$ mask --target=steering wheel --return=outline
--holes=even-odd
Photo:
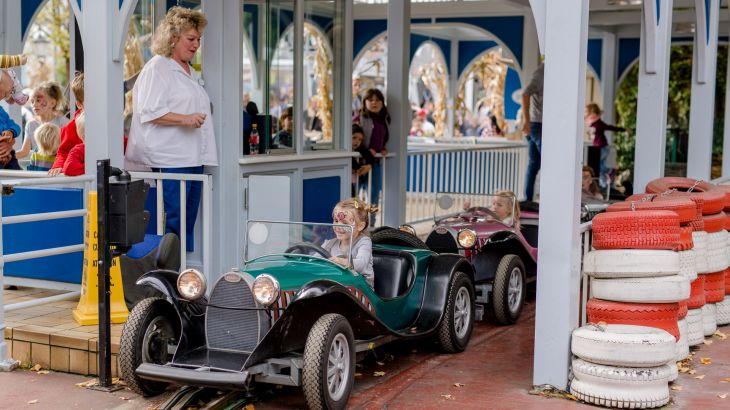
[[[494,211],[486,207],[478,206],[474,206],[476,207],[471,207],[466,210],[465,212],[481,212],[485,213],[493,218],[497,220],[501,220]]]
[[[328,260],[331,256],[330,252],[329,252],[320,246],[310,242],[301,242],[293,245],[286,249],[284,253],[292,253],[308,255],[312,252],[316,253]]]

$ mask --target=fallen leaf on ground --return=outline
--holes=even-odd
[[[77,387],[86,388],[84,387],[94,386],[92,385],[96,384],[96,379],[92,379],[85,382],[77,383],[74,385]]]
[[[700,358],[700,363],[704,365],[708,365],[711,364],[711,358],[707,357],[702,357],[704,358]]]
[[[462,383],[457,383],[459,382],[455,383],[454,382],[454,386],[458,388],[466,386]]]
[[[378,377],[384,376],[387,373],[383,371],[377,371],[373,373],[373,376]]]
[[[125,400],[129,400],[129,399],[128,397],[120,396],[119,395],[119,399],[127,401]]]
[[[692,375],[696,373],[696,370],[692,369],[693,370],[688,371],[688,374]]]
[[[727,339],[727,335],[726,335],[722,332],[718,330],[712,335],[717,337],[721,340],[725,340]]]
[[[51,373],[47,370],[41,370],[36,373],[40,374],[47,374]]]
[[[448,394],[441,394],[441,397],[444,399],[449,400],[453,400],[455,399],[452,395]]]
[[[36,399],[34,400],[28,401],[27,404],[37,404],[38,402],[38,400]]]
[[[575,396],[571,394],[567,394],[566,397],[567,398],[574,401],[578,401],[578,398]]]
[[[384,362],[376,361],[377,365],[382,366],[384,366],[385,363]]]
[[[683,367],[680,363],[678,366],[678,371],[681,373],[685,373],[690,371],[691,369],[691,368],[684,366]]]
[[[42,368],[41,364],[37,364],[33,366],[30,370],[36,372],[37,372],[42,369]]]
[[[725,383],[730,383],[730,377],[726,378],[724,378],[720,380],[720,382]]]
[[[694,377],[696,379],[702,380],[703,378],[704,380],[705,375],[699,375]]]
[[[671,387],[671,390],[678,391],[680,391],[684,388],[680,385],[675,385]]]
[[[728,394],[726,393],[724,394],[718,394],[718,397],[722,399],[725,399],[726,398]]]
[[[709,346],[710,345],[714,342],[710,339],[705,339],[703,342],[704,344]]]

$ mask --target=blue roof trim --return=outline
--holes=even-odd
[[[706,0],[704,1],[705,7],[705,21],[706,27],[705,25],[706,37],[706,43],[709,44],[710,40],[710,15],[712,11],[711,9],[711,5],[710,4],[711,0]],[[718,1],[719,4],[722,1]]]
[[[369,42],[387,30],[387,21],[384,19],[379,19],[377,20],[354,20],[353,31],[353,59],[357,57],[357,56],[368,43]]]
[[[656,11],[657,25],[659,24],[660,16],[661,0],[656,0]]]
[[[599,80],[601,79],[602,75],[602,39],[588,39],[587,58],[587,62],[593,69],[597,75]]]
[[[458,65],[457,63],[459,77],[461,75],[472,60],[489,49],[499,45],[496,41],[460,41],[458,44]]]
[[[633,63],[640,55],[640,38],[620,38],[618,44],[618,63],[616,77],[618,80],[623,74]]]
[[[519,74],[516,70],[511,67],[508,67],[507,75],[505,79],[505,88],[504,101],[505,119],[510,120],[515,120],[517,117],[517,113],[521,105],[514,101],[513,96],[514,92],[521,89],[522,87]]]
[[[478,27],[490,32],[502,41],[506,47],[508,47],[516,59],[519,65],[522,66],[523,51],[524,43],[523,35],[524,17],[520,16],[507,16],[503,17],[469,17],[447,18],[437,18],[435,22],[445,22],[470,24]]]
[[[25,0],[21,2],[21,36],[24,36],[29,27],[36,12],[45,0]]]

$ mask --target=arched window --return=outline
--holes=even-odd
[[[377,88],[385,93],[386,87],[387,48],[386,34],[382,34],[371,41],[354,61],[353,66],[353,78],[359,78],[361,82],[361,90],[365,90],[369,88]]]
[[[412,109],[418,114],[422,109],[429,124],[423,128],[423,135],[428,136],[443,137],[446,130],[447,102],[448,94],[448,74],[444,57],[440,50],[434,43],[426,41],[416,51],[410,65],[409,76],[409,99]]]

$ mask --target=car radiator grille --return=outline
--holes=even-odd
[[[208,348],[247,352],[251,352],[257,345],[259,341],[264,335],[269,326],[268,314],[262,310],[242,310],[260,308],[254,300],[249,283],[241,274],[241,280],[231,282],[222,278],[218,281],[211,294],[208,308],[206,314],[206,331]]]
[[[446,231],[443,233],[438,233],[437,231],[433,231],[428,237],[426,241],[427,246],[432,250],[439,253],[458,253],[458,247],[455,239],[450,232]]]

